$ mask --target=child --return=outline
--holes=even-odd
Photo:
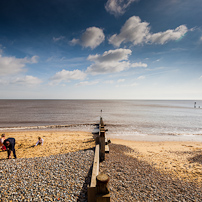
[[[5,139],[5,134],[2,134],[1,136],[0,143],[0,147],[2,151],[5,151],[6,149],[5,145],[3,143]]]
[[[43,145],[44,140],[40,137],[38,137],[38,140],[35,146],[39,145]]]

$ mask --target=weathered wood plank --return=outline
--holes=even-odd
[[[109,145],[105,145],[105,153],[109,153]]]
[[[93,165],[92,175],[91,179],[91,183],[90,187],[96,187],[96,177],[99,173],[99,152],[100,148],[98,143],[95,148],[95,153]]]

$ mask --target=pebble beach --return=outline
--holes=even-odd
[[[163,173],[159,171],[146,162],[125,154],[135,152],[130,148],[122,145],[112,144],[110,146],[110,153],[106,155],[106,160],[100,164],[100,172],[104,172],[104,173],[109,175],[110,179],[109,183],[111,198],[111,202],[117,202],[146,201],[150,202],[153,201],[182,201],[180,202],[195,201],[200,202],[202,199],[202,186],[201,184],[185,181],[179,179],[175,176],[168,174]]]
[[[94,150],[87,150],[85,151],[72,152],[65,154],[54,155],[47,157],[42,157],[28,158],[5,160],[0,161],[0,176],[1,180],[0,189],[0,202],[21,201],[66,201],[70,202],[75,201],[85,202],[87,197],[86,198],[87,190],[87,185],[90,181],[90,177],[91,167],[93,162]]]
[[[54,131],[25,131],[23,132],[12,132],[6,133],[7,137],[15,137],[16,141],[16,147],[17,159],[6,159],[6,152],[0,152],[0,176],[1,180],[0,189],[0,202],[23,201],[72,201],[83,202],[87,201],[87,187],[90,183],[94,153],[94,149],[95,143],[93,134],[84,132]],[[199,142],[143,142],[112,139],[112,143],[109,145],[110,151],[106,156],[105,161],[100,163],[100,172],[108,174],[110,179],[109,184],[110,193],[112,202],[147,201],[201,201],[202,197],[201,173],[202,165],[201,151],[202,147]],[[44,137],[44,145],[35,147],[33,145],[38,136]]]

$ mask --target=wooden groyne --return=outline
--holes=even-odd
[[[110,200],[110,195],[109,191],[108,186],[109,177],[105,174],[103,173],[99,173],[99,163],[105,160],[105,153],[109,153],[109,146],[108,144],[110,141],[109,142],[106,135],[106,131],[103,119],[100,116],[99,130],[99,134],[97,138],[96,136],[96,142],[94,159],[92,173],[91,182],[89,187],[88,188],[88,202],[109,202]]]

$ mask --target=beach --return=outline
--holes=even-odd
[[[162,172],[171,173],[176,176],[183,179],[187,180],[192,181],[202,182],[202,143],[198,142],[194,142],[166,141],[157,142],[145,141],[136,141],[117,139],[111,139],[113,144],[124,145],[134,150],[134,151],[126,154],[129,155],[140,160],[145,161],[155,168]],[[55,131],[23,131],[11,132],[5,133],[7,138],[10,137],[14,137],[16,140],[16,147],[17,158],[25,158],[42,157],[79,151],[89,149],[95,146],[94,138],[93,134],[89,132],[77,131]],[[38,140],[38,136],[44,139],[44,146],[39,145],[35,147],[34,146]],[[0,159],[7,159],[7,152],[0,152]]]
[[[40,130],[42,131],[22,131],[6,132],[6,138],[11,137],[15,138],[16,140],[16,144],[15,149],[16,147],[17,158],[26,158],[41,157],[60,154],[65,154],[65,153],[88,149],[94,147],[95,145],[92,133],[80,131],[56,131],[52,130],[50,131],[46,131]],[[38,137],[41,137],[44,141],[44,145],[42,146],[40,145],[36,147],[33,146],[38,142]],[[0,152],[0,159],[4,159],[8,156],[6,152]]]
[[[174,141],[176,142],[170,141],[157,142],[141,141],[132,141],[116,139],[111,139],[112,143],[127,146],[134,150],[126,154],[138,159],[142,161],[146,161],[148,163],[153,167],[163,173],[169,173],[178,178],[184,180],[196,182],[201,183],[202,181],[202,143],[198,142],[186,142]]]
[[[21,193],[22,199],[27,197],[31,198],[35,196],[30,195],[30,190],[34,190],[38,193],[35,189],[42,189],[47,191],[39,192],[39,199],[43,201],[47,197],[54,199],[58,198],[62,201],[65,201],[65,197],[69,197],[67,201],[86,201],[87,185],[90,181],[90,173],[92,168],[94,140],[95,135],[89,132],[77,131],[54,131],[28,131],[6,132],[6,137],[14,137],[16,140],[16,152],[18,159],[6,160],[7,152],[0,152],[0,160],[1,174],[10,173],[8,178],[4,179],[5,183],[1,188],[7,193],[7,198],[5,194],[1,195],[7,199],[12,199],[12,195],[13,191],[9,190],[9,182],[14,178],[14,187],[15,193]],[[137,182],[137,179],[131,180],[135,175],[130,172],[136,172],[138,161],[139,179],[144,181],[145,177],[151,181],[149,186],[157,186],[156,183],[162,180],[167,187],[166,179],[173,179],[168,183],[174,190],[173,183],[185,183],[185,187],[192,187],[190,193],[194,190],[196,200],[199,197],[199,190],[202,190],[201,184],[202,180],[202,144],[199,142],[178,142],[168,141],[160,142],[138,141],[133,141],[117,139],[111,139],[110,153],[106,155],[106,161],[100,164],[100,172],[106,172],[110,177],[110,188],[112,191],[112,201],[116,201],[117,197],[120,197],[120,193],[127,191],[122,189],[124,184],[131,190]],[[120,201],[141,200],[146,199],[141,194],[135,199],[129,191],[125,200],[118,200]],[[34,147],[39,136],[44,139],[44,145],[40,146]],[[48,197],[48,192],[45,188],[48,182],[49,189],[55,193]],[[32,185],[36,175],[40,176],[34,188]],[[20,192],[20,187],[24,187],[28,183],[30,189],[24,188],[24,194]],[[119,176],[127,173],[127,180]],[[181,199],[187,195],[185,193],[175,199]],[[78,177],[82,172],[82,176],[79,179],[80,183],[77,187]],[[27,172],[32,174],[21,179]],[[172,194],[167,190],[165,197]],[[120,191],[115,189],[120,183]],[[61,179],[67,176],[66,182]],[[151,195],[147,197],[148,201],[152,197]],[[137,189],[138,194],[142,188]],[[55,183],[49,183],[49,179]],[[70,156],[72,160],[67,160]],[[52,168],[52,166],[58,165],[58,166]],[[57,179],[56,185],[54,179]],[[116,181],[118,184],[112,184]],[[69,174],[72,178],[68,178]],[[153,193],[150,189],[149,193]],[[41,176],[40,172],[44,173]],[[73,192],[77,193],[75,196]],[[128,184],[129,180],[131,185]],[[155,176],[151,176],[155,173]],[[60,183],[59,187],[57,183]],[[45,168],[46,172],[43,170]]]

